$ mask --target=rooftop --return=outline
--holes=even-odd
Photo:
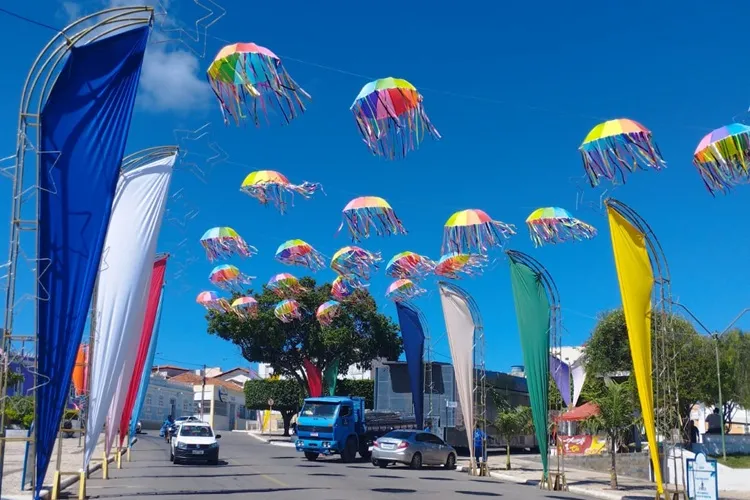
[[[192,372],[187,372],[171,378],[170,380],[174,382],[179,382],[197,385],[201,384],[203,380],[201,376]],[[226,381],[216,378],[206,377],[206,385],[214,385],[219,386],[236,391],[242,391],[243,389],[242,385],[232,381]]]

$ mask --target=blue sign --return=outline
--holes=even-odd
[[[717,460],[707,460],[705,453],[697,453],[695,459],[686,459],[687,473],[687,478],[688,498],[698,500],[718,500],[718,489]]]

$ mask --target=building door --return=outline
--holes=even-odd
[[[170,415],[174,416],[173,417],[173,418],[177,418],[179,416],[176,412],[176,399],[172,398],[170,398]]]
[[[236,404],[234,403],[230,403],[229,406],[229,430],[233,430],[235,428],[236,410]]]

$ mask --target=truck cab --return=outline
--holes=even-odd
[[[354,461],[358,452],[364,459],[369,459],[371,455],[370,449],[371,441],[368,435],[365,420],[365,400],[360,397],[336,397],[315,397],[306,399],[297,419],[297,438],[295,445],[297,451],[304,452],[305,457],[309,460],[314,461],[321,455],[340,455],[346,464]]]

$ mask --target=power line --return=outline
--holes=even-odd
[[[14,12],[8,10],[4,8],[0,7],[0,12],[28,23],[41,27],[48,29],[57,33],[61,33],[61,30],[47,24],[35,20]]]

